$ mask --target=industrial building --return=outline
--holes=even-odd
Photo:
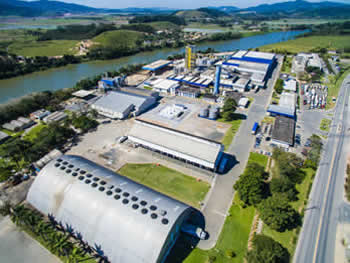
[[[295,145],[294,144],[294,137],[295,125],[295,121],[294,119],[282,116],[277,116],[275,120],[275,121],[272,133],[272,142],[277,144],[283,147],[287,147]]]
[[[46,123],[48,123],[57,122],[65,120],[65,119],[69,117],[68,116],[65,112],[61,111],[57,111],[47,116],[42,120]]]
[[[321,59],[318,54],[314,53],[299,53],[298,55],[294,57],[292,64],[292,73],[300,73],[304,72],[307,66],[319,68],[321,70],[323,69]]]
[[[200,94],[200,90],[196,88],[184,87],[180,87],[177,91],[177,95],[179,96],[193,98],[197,98]]]
[[[32,120],[27,118],[21,117],[20,116],[17,120],[13,120],[10,122],[9,123],[5,123],[2,127],[7,130],[15,132],[23,130],[28,128],[34,125],[36,123]]]
[[[196,59],[195,46],[193,45],[191,45],[186,47],[185,58],[185,68],[189,71],[193,70],[196,66]]]
[[[139,88],[131,87],[122,87],[118,90],[125,92],[126,92],[143,96],[149,96],[153,97],[157,99],[159,98],[159,92],[152,90]]]
[[[45,117],[51,114],[51,112],[44,109],[39,109],[41,110],[38,110],[30,114],[30,118],[33,120],[41,120]]]
[[[286,80],[285,80],[283,85],[283,89],[286,91],[296,92],[297,90],[297,81],[294,79],[288,79]]]
[[[280,97],[279,101],[279,105],[280,107],[289,108],[295,111],[297,99],[297,95],[294,93],[283,92]]]
[[[173,63],[169,60],[159,60],[147,65],[146,65],[141,68],[144,70],[148,70],[154,72],[156,72],[162,69],[163,69]]]
[[[95,97],[94,94],[95,91],[93,90],[80,90],[78,91],[73,93],[72,95],[78,98],[82,99],[87,100],[91,99]]]
[[[126,92],[116,91],[112,91],[99,99],[94,103],[90,106],[94,109],[100,114],[109,118],[114,119],[124,119],[128,117],[132,112],[136,116],[146,111],[156,103],[156,98],[149,96],[144,96]]]
[[[223,154],[223,145],[217,142],[168,128],[144,121],[136,120],[134,125],[129,134],[129,139],[135,143],[145,148],[185,162],[211,171],[216,171],[221,161]]]
[[[7,134],[1,131],[0,132],[0,144],[1,144],[5,141],[11,137]]]
[[[179,82],[181,84],[187,85],[192,87],[205,89],[209,87],[213,80],[211,79],[213,78],[205,77],[199,77],[191,75],[172,75],[167,78],[170,80],[171,80]]]
[[[145,82],[144,83],[145,86],[150,87],[154,90],[161,93],[168,93],[174,95],[175,95],[177,90],[179,87],[180,86],[178,82],[173,80],[168,79],[164,79],[152,78],[151,79]]]
[[[82,235],[82,239],[90,246],[99,246],[110,262],[146,263],[161,263],[165,261],[180,234],[185,228],[196,210],[187,205],[109,170],[79,156],[65,155],[53,160],[42,169],[32,185],[27,196],[28,203],[45,215],[52,214],[57,221],[69,226]]]
[[[282,107],[278,105],[272,105],[274,104],[268,106],[267,112],[270,113],[271,116],[283,116],[295,119],[295,109],[290,108]]]

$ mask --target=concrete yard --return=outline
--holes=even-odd
[[[141,119],[161,125],[167,127],[175,129],[198,136],[206,138],[211,140],[220,141],[222,140],[226,132],[230,127],[230,125],[198,117],[200,110],[209,106],[210,104],[202,100],[197,99],[193,99],[182,97],[168,97],[162,99],[161,104],[157,107],[139,117]],[[180,118],[173,119],[169,119],[164,117],[159,114],[165,107],[170,106],[176,104],[185,105],[187,109],[184,113]]]
[[[41,262],[50,263],[59,263],[61,262],[57,257],[53,255],[47,250],[39,243],[24,232],[18,229],[12,222],[9,217],[1,218],[0,216],[0,262],[7,263],[18,263],[22,262],[31,263],[37,263]]]

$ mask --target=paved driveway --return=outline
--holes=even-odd
[[[4,218],[0,218],[0,262],[3,263],[59,263],[61,262],[57,257],[53,255],[47,250],[25,233],[17,228],[8,217]]]

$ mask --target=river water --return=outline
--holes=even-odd
[[[184,52],[184,48],[178,48],[176,49],[163,49],[150,52],[144,52],[131,56],[113,60],[97,61],[84,63],[76,65],[69,65],[65,67],[57,68],[4,80],[0,80],[0,103],[5,103],[12,99],[35,92],[48,90],[52,91],[72,87],[80,79],[102,73],[106,71],[116,70],[125,65],[139,63],[148,63],[160,59],[166,59],[169,55],[173,55],[179,53]],[[276,32],[233,40],[227,41],[202,43],[196,46],[200,50],[205,50],[208,48],[212,48],[220,52],[233,51],[239,49],[243,49],[256,48],[264,45],[276,43],[292,39],[307,31],[287,31],[285,32]]]

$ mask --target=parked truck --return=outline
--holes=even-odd
[[[255,135],[257,132],[259,125],[257,122],[255,122],[252,129],[252,135]]]

